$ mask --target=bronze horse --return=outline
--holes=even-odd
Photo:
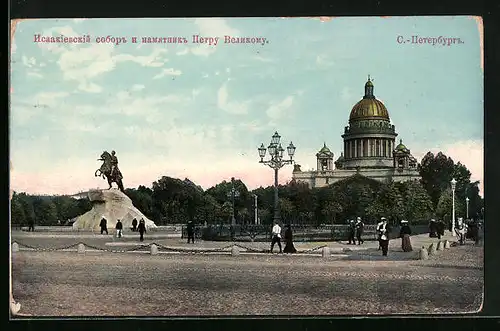
[[[95,175],[96,177],[99,176],[108,180],[109,188],[110,190],[112,187],[112,183],[115,182],[120,190],[120,191],[124,192],[123,182],[122,181],[123,177],[120,171],[116,165],[116,168],[114,174],[111,174],[112,170],[112,157],[106,150],[97,161],[104,161],[100,168],[96,170]]]

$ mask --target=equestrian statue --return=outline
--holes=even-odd
[[[107,179],[109,185],[109,189],[113,188],[112,187],[112,183],[115,182],[120,190],[120,191],[124,192],[124,189],[122,181],[123,177],[118,167],[118,161],[115,151],[112,151],[111,154],[105,151],[101,154],[99,161],[104,161],[100,168],[96,170],[95,174],[96,178],[98,175],[104,179]]]

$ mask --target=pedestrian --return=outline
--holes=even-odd
[[[118,238],[121,238],[122,236],[123,225],[121,221],[118,218],[116,225],[116,234]]]
[[[137,229],[140,234],[140,241],[142,242],[144,239],[144,233],[146,233],[146,228],[144,219],[140,218],[142,219],[139,221],[138,227]]]
[[[437,233],[438,239],[441,239],[441,236],[444,236],[445,226],[445,222],[444,224],[443,220],[439,220],[437,223],[436,227],[437,229]]]
[[[364,225],[361,219],[361,217],[358,217],[357,220],[355,227],[356,233],[356,237],[358,241],[358,245],[360,245],[364,243],[364,239],[363,241],[362,236],[364,229]]]
[[[400,235],[402,247],[403,252],[410,252],[412,251],[412,247],[410,238],[411,234],[411,229],[408,223],[408,221],[402,220],[401,223]]]
[[[349,223],[349,240],[348,244],[352,244],[351,243],[355,245],[356,244],[355,239],[356,226],[354,222],[354,220],[350,220]]]
[[[377,232],[379,233],[380,239],[380,245],[382,249],[382,255],[387,257],[389,241],[390,227],[387,223],[386,217],[382,217],[381,219],[382,223],[379,227],[378,225]]]
[[[437,225],[435,219],[431,219],[429,223],[429,236],[430,238],[434,238],[438,236],[437,233]]]
[[[379,232],[378,231],[378,230],[376,232],[377,236],[377,240],[379,244],[378,246],[378,250],[381,250],[382,249],[381,242],[381,238],[380,238],[381,236]],[[377,230],[383,223],[382,218],[377,224],[376,228]]]
[[[190,220],[187,225],[188,243],[192,242],[194,245],[194,224],[192,220]]]
[[[134,233],[137,229],[137,225],[138,223],[136,218],[134,218],[132,222],[132,230]]]
[[[105,234],[108,234],[107,223],[107,221],[103,215],[102,218],[100,222],[101,235],[102,234],[105,232],[107,233]]]
[[[284,236],[285,240],[285,247],[283,251],[285,253],[296,253],[297,251],[293,243],[293,234],[290,223],[289,225],[288,223],[286,228]]]
[[[34,223],[35,223],[33,218],[30,218],[29,223],[29,225],[28,232],[33,231],[34,233]]]
[[[281,238],[281,228],[278,223],[278,221],[275,221],[272,230],[272,236],[271,247],[270,252],[273,253],[273,249],[275,244],[277,243],[279,248],[279,253],[282,253]]]

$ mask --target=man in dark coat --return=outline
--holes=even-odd
[[[194,245],[194,224],[192,220],[190,220],[187,225],[187,229],[188,241],[187,241],[188,243],[192,242]]]
[[[356,233],[356,237],[358,241],[358,245],[360,245],[364,243],[364,239],[363,241],[362,236],[364,229],[364,225],[359,216],[355,225]]]
[[[34,218],[30,218],[29,221],[29,225],[28,232],[33,231],[34,233]]]
[[[389,240],[389,235],[391,231],[390,225],[387,222],[386,217],[381,217],[382,223],[377,227],[377,231],[379,235],[380,241],[380,245],[382,249],[382,252],[383,256],[387,256],[388,252]]]
[[[105,231],[107,235],[108,234],[107,225],[107,220],[103,217],[105,216],[103,216],[100,222],[101,235],[102,234],[103,234]]]
[[[115,229],[116,227],[117,237],[119,238],[123,237],[122,236],[123,225],[121,221],[118,218]]]
[[[437,223],[436,228],[437,228],[436,230],[438,238],[439,239],[441,239],[441,236],[444,236],[445,226],[445,222],[444,224],[443,220],[439,220]]]
[[[145,222],[142,218],[140,221],[137,229],[140,234],[140,241],[142,242],[144,239],[144,233],[146,233],[146,229]]]
[[[132,231],[134,231],[134,233],[137,229],[137,220],[135,217],[132,222]]]
[[[354,222],[354,220],[350,220],[349,223],[349,243],[347,244],[351,244],[351,243],[355,245],[356,243],[355,238],[356,230],[356,226]]]

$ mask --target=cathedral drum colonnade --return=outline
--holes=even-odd
[[[362,99],[354,105],[350,113],[348,126],[344,127],[344,132],[341,136],[344,141],[344,151],[337,160],[333,162],[334,155],[325,144],[316,155],[317,159],[317,170],[302,171],[299,164],[295,166],[293,176],[294,180],[306,182],[312,187],[319,187],[328,185],[356,174],[362,175],[382,182],[416,180],[420,178],[417,168],[417,161],[411,154],[409,149],[401,141],[395,146],[397,134],[395,128],[391,123],[388,111],[383,103],[375,98],[373,82],[368,78],[365,87],[365,93]]]

